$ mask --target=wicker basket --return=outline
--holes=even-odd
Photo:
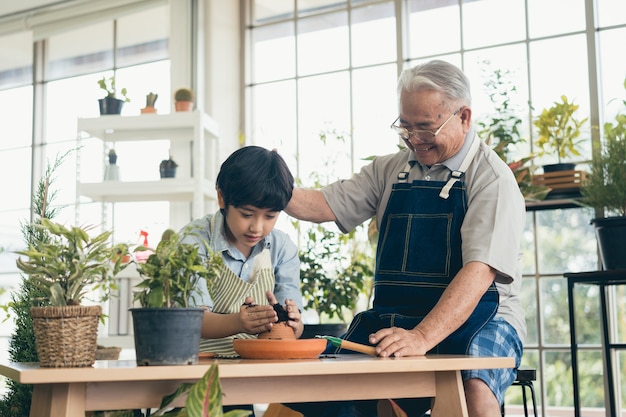
[[[97,345],[97,334],[99,319],[102,313],[102,306],[61,306],[59,307],[32,307],[30,311],[32,319],[38,357],[41,367],[88,367],[94,364]]]

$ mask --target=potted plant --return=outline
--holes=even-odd
[[[626,239],[626,100],[623,100],[624,109],[614,117],[614,123],[606,122],[603,127],[604,137],[604,146],[598,144],[595,149],[594,156],[590,166],[590,175],[586,178],[581,187],[581,201],[584,205],[595,208],[599,216],[591,220],[595,228],[599,246],[602,263],[605,269],[619,269],[626,268],[626,259],[624,247]],[[626,90],[626,79],[623,86]]]
[[[197,303],[196,297],[200,295],[200,284],[203,280],[210,290],[223,265],[221,254],[214,253],[207,247],[208,258],[200,255],[198,246],[191,244],[181,243],[181,235],[170,231],[167,239],[162,239],[144,263],[137,263],[137,270],[142,278],[133,296],[134,301],[138,302],[140,307],[131,309],[134,332],[137,365],[180,365],[197,363],[200,340],[200,334],[204,308],[193,308]],[[135,250],[142,251],[148,249],[142,246]]]
[[[192,111],[194,106],[194,94],[192,90],[187,88],[181,88],[176,91],[174,95],[175,105],[175,109],[177,112],[184,111]]]
[[[123,88],[119,89],[119,93],[121,97],[118,97],[118,88],[117,90],[115,75],[108,78],[103,76],[98,82],[99,87],[106,92],[105,98],[99,99],[99,106],[101,115],[121,114],[122,107],[125,102],[130,102],[130,100],[127,96],[127,89]]]
[[[582,140],[580,137],[583,125],[587,122],[588,118],[579,119],[573,116],[580,106],[569,102],[566,96],[562,95],[561,102],[554,102],[553,106],[543,110],[540,114],[533,122],[534,126],[538,129],[538,136],[534,143],[539,149],[539,156],[550,155],[556,157],[558,163],[554,164],[543,165],[544,172],[550,172],[562,170],[572,170],[576,167],[574,163],[565,163],[563,161],[574,156],[580,156],[579,150]]]
[[[162,160],[160,163],[159,168],[160,178],[174,178],[176,174],[177,163],[173,160],[171,154],[170,154],[167,160]]]
[[[155,107],[155,103],[159,95],[151,92],[146,96],[146,105],[144,108],[140,109],[141,114],[152,114],[157,112]]]
[[[31,242],[28,249],[16,252],[20,256],[16,261],[18,269],[28,275],[29,283],[41,293],[41,306],[31,307],[30,312],[32,319],[39,361],[42,367],[80,367],[91,366],[95,360],[98,323],[103,310],[100,305],[81,305],[88,292],[101,291],[100,302],[108,299],[110,289],[114,286],[114,276],[127,266],[121,259],[128,253],[128,246],[124,244],[111,245],[109,241],[113,232],[105,231],[92,238],[89,233],[93,227],[67,227],[42,217],[41,223],[32,226],[38,237]]]

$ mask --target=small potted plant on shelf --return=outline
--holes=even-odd
[[[170,154],[167,160],[162,160],[159,167],[160,177],[163,178],[174,178],[176,174],[177,163],[173,160],[171,154]]]
[[[143,280],[137,285],[133,298],[141,307],[131,309],[134,332],[137,365],[181,365],[197,363],[200,340],[200,334],[204,308],[191,307],[199,304],[196,298],[200,293],[200,285],[207,285],[207,290],[211,289],[213,284],[219,275],[223,264],[221,254],[213,253],[207,246],[207,252],[211,256],[205,257],[200,254],[198,246],[181,242],[181,234],[168,231],[167,238],[162,239],[144,263],[137,263],[137,269]],[[144,251],[148,248],[141,246],[135,250]]]
[[[40,224],[32,225],[38,236],[30,245],[28,249],[16,252],[19,256],[16,262],[18,269],[27,275],[30,282],[42,295],[42,307],[32,307],[30,311],[32,318],[39,360],[41,367],[81,367],[90,366],[94,363],[97,344],[97,329],[102,310],[101,305],[81,305],[87,293],[101,291],[102,295],[97,301],[104,301],[108,298],[110,290],[115,285],[113,277],[128,265],[123,262],[123,258],[128,252],[128,246],[124,244],[109,244],[112,232],[108,230],[93,237],[89,234],[94,227],[66,227],[43,217]]]
[[[596,209],[599,216],[591,220],[595,228],[599,246],[602,262],[605,269],[626,269],[625,245],[626,241],[626,100],[623,100],[624,109],[614,117],[614,123],[606,122],[603,127],[604,137],[604,145],[597,144],[591,164],[590,174],[583,182],[581,186],[581,202],[585,205]],[[626,79],[623,86],[626,90]]]
[[[187,88],[181,88],[176,91],[174,95],[175,105],[175,109],[177,112],[186,111],[192,111],[194,106],[194,94],[192,90]]]
[[[130,100],[127,96],[127,89],[125,88],[117,89],[115,76],[108,77],[110,78],[102,77],[98,82],[99,87],[106,92],[106,96],[99,100],[100,115],[120,115],[124,102],[130,102]],[[118,95],[118,90],[119,92],[119,98]]]
[[[538,136],[534,143],[539,149],[538,156],[551,155],[557,158],[557,163],[543,166],[544,172],[550,172],[564,170],[573,170],[576,164],[563,161],[574,156],[580,156],[581,134],[581,128],[587,123],[588,118],[579,119],[574,116],[580,106],[568,101],[567,97],[563,95],[560,102],[554,102],[553,106],[543,110],[540,114],[533,122],[534,126],[538,129]]]
[[[155,106],[156,101],[159,95],[151,92],[146,96],[146,105],[144,108],[140,109],[141,114],[153,114],[157,112]]]

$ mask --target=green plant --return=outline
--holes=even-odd
[[[623,102],[625,110],[615,116],[615,123],[608,122],[604,123],[604,146],[597,144],[591,166],[590,174],[581,186],[582,203],[588,206],[603,209],[606,214],[611,213],[620,216],[626,216],[626,98]],[[626,79],[623,86],[626,90]]]
[[[301,289],[305,309],[311,309],[317,312],[321,322],[334,318],[346,322],[345,312],[355,312],[360,294],[364,295],[369,304],[372,293],[374,270],[374,249],[366,235],[370,236],[363,226],[358,227],[347,235],[325,224],[307,224],[306,228],[299,221],[293,221],[294,227],[299,231],[300,239],[299,257],[301,264]],[[311,188],[320,188],[330,183],[338,175],[337,170],[343,162],[343,155],[333,147],[345,144],[345,135],[334,129],[327,129],[318,134],[328,156],[321,158],[324,162],[318,171],[312,173],[309,178]]]
[[[16,253],[26,257],[26,260],[20,257],[16,260],[17,268],[28,275],[32,284],[42,292],[44,304],[53,306],[80,305],[88,290],[103,290],[101,301],[108,299],[110,289],[115,287],[113,277],[127,266],[121,259],[128,253],[128,245],[124,244],[110,245],[109,240],[113,232],[106,231],[94,237],[89,236],[89,232],[93,227],[80,228],[75,226],[68,228],[43,217],[40,223],[32,226],[41,233],[41,237],[30,243],[28,249]]]
[[[522,123],[518,110],[513,103],[512,97],[518,90],[511,80],[511,74],[509,70],[497,69],[488,74],[484,84],[495,111],[490,119],[480,120],[476,123],[481,129],[478,133],[512,170],[522,194],[527,201],[543,200],[551,190],[547,187],[533,184],[532,175],[535,168],[532,164],[535,155],[530,155],[517,159],[512,157],[518,146],[527,141],[522,137],[519,129]],[[484,64],[489,65],[485,60]]]
[[[181,243],[181,235],[177,233],[169,233],[169,238],[160,241],[155,250],[148,257],[145,263],[137,263],[137,270],[144,279],[135,287],[139,289],[134,294],[134,300],[139,302],[142,307],[161,308],[173,308],[178,307],[187,308],[195,304],[195,296],[201,294],[198,285],[201,279],[205,279],[209,294],[224,264],[220,253],[214,253],[207,245],[206,249],[209,256],[204,256],[200,254],[198,245]],[[136,251],[149,249],[141,246]]]
[[[579,149],[582,141],[580,137],[582,127],[587,122],[588,118],[578,119],[573,116],[580,106],[569,102],[566,96],[562,95],[561,102],[554,102],[553,106],[543,110],[540,114],[533,122],[534,126],[538,128],[538,137],[535,142],[540,151],[539,156],[550,154],[556,156],[559,164],[566,158],[580,155]]]
[[[116,80],[114,76],[107,78],[103,76],[98,82],[99,87],[106,92],[106,97],[110,98],[114,98],[122,100],[125,102],[130,102],[130,98],[127,97],[127,89],[123,88],[119,89],[119,93],[121,98],[117,96],[118,90],[116,86]]]
[[[155,104],[158,97],[158,94],[150,92],[146,97],[146,107],[154,107]]]
[[[181,88],[175,91],[174,98],[177,101],[194,101],[194,94],[192,90],[187,88]]]
[[[43,292],[37,287],[26,276],[22,276],[18,291],[11,292],[11,301],[2,307],[7,314],[14,317],[15,326],[9,341],[8,355],[12,362],[38,362],[34,333],[30,308],[42,306]],[[58,213],[59,209],[51,205],[58,192],[50,188],[56,179],[54,173],[71,151],[57,157],[53,164],[48,163],[45,173],[39,181],[31,202],[35,220],[31,222],[22,222],[21,227],[22,234],[26,247],[45,238],[40,229],[33,227],[42,218],[53,219]],[[0,401],[0,416],[29,417],[32,398],[33,385],[19,383],[9,378],[5,395]]]

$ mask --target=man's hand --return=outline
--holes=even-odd
[[[369,342],[376,346],[376,352],[378,356],[385,357],[420,356],[426,354],[428,344],[423,334],[417,329],[408,330],[396,327],[382,329],[375,333],[369,336]]]

